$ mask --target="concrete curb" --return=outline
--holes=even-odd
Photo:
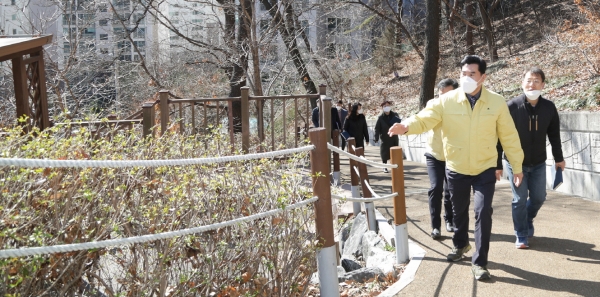
[[[391,297],[396,296],[399,292],[413,281],[416,275],[416,273],[426,253],[426,251],[413,241],[409,239],[409,249],[410,259],[409,263],[406,267],[399,280],[391,286],[377,296],[381,297]]]

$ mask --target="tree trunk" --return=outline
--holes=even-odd
[[[292,2],[284,2],[284,16],[282,16],[280,10],[276,9],[272,9],[273,5],[267,0],[260,0],[274,20],[272,23],[276,24],[280,24],[277,28],[282,38],[287,50],[296,69],[303,85],[308,94],[317,94],[318,91],[308,72],[306,65],[302,59],[297,45],[296,36],[297,29],[294,25]],[[312,108],[316,107],[316,99],[311,99],[311,104]]]
[[[227,42],[231,48],[237,48],[237,52],[239,55],[239,63],[233,63],[225,67],[226,73],[229,79],[230,90],[229,97],[237,97],[241,96],[241,88],[247,85],[245,74],[248,67],[248,57],[245,50],[243,50],[244,44],[247,40],[249,35],[247,28],[243,23],[236,27],[236,12],[240,12],[233,1],[223,0],[218,0],[218,3],[221,4],[224,10],[225,18],[225,42]],[[242,133],[242,124],[241,120],[242,116],[241,105],[241,101],[232,101],[232,112],[234,132],[237,133]],[[236,28],[238,33],[236,35]]]
[[[485,8],[485,4],[482,0],[478,0],[478,5],[479,9],[485,29],[485,33],[486,39],[488,46],[488,50],[491,62],[494,62],[498,60],[498,55],[497,50],[495,46],[493,27],[491,21],[491,12],[489,13]]]
[[[425,107],[427,101],[433,98],[436,84],[439,59],[439,45],[441,9],[439,0],[427,0],[426,3],[426,12],[427,10],[425,36],[426,36],[425,55],[421,85],[421,89],[419,101],[421,108]]]
[[[473,42],[473,28],[467,25],[466,28],[466,45],[467,53],[470,55],[474,55],[475,53]],[[470,0],[465,0],[465,8],[466,18],[469,22],[473,23],[473,9],[472,5],[473,5]]]

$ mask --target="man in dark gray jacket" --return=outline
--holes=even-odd
[[[565,164],[562,152],[560,134],[560,124],[558,112],[553,102],[540,96],[545,83],[545,76],[543,71],[536,66],[525,72],[522,84],[523,94],[512,99],[508,103],[509,110],[517,129],[524,154],[523,167],[523,179],[521,185],[517,187],[511,183],[513,195],[512,206],[512,214],[516,238],[515,247],[519,249],[529,248],[528,238],[533,237],[534,233],[533,221],[546,198],[546,135],[551,145],[555,164],[557,170],[564,170]],[[504,167],[508,172],[509,180],[512,180],[512,168],[505,158],[502,160]],[[497,170],[497,175],[501,174],[501,170]],[[498,150],[502,150],[501,144]]]

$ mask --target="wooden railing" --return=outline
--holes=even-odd
[[[312,109],[309,99],[317,99],[326,94],[326,86],[320,85],[318,94],[285,95],[273,96],[249,96],[249,87],[241,87],[241,97],[171,99],[167,90],[159,91],[159,101],[143,103],[141,116],[144,136],[160,134],[161,135],[170,129],[177,129],[181,133],[204,133],[212,127],[217,127],[222,123],[222,119],[227,119],[227,129],[233,150],[237,143],[236,139],[241,137],[241,150],[247,153],[251,146],[252,134],[255,134],[256,143],[259,151],[267,149],[274,150],[279,147],[298,147],[301,136],[308,137],[307,132],[309,128]],[[239,102],[241,106],[240,118],[234,118],[233,111],[234,102]],[[251,118],[256,119],[256,131],[251,131]],[[290,133],[294,134],[293,145],[288,143]],[[157,106],[160,114],[156,114]],[[294,115],[289,115],[290,110]],[[160,131],[155,130],[160,126]],[[256,104],[251,104],[252,100]]]

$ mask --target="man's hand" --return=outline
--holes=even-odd
[[[564,160],[561,162],[557,162],[556,165],[555,163],[556,169],[561,168],[562,171],[564,171],[566,164]]]
[[[495,174],[496,176],[497,181],[500,181],[503,173],[503,170],[499,169],[501,170],[496,170]]]
[[[521,184],[523,177],[523,172],[517,174],[513,174],[513,181],[516,187],[519,187]]]
[[[388,134],[390,137],[396,135],[401,135],[405,134],[408,130],[408,126],[405,125],[401,123],[396,123],[388,130]]]

